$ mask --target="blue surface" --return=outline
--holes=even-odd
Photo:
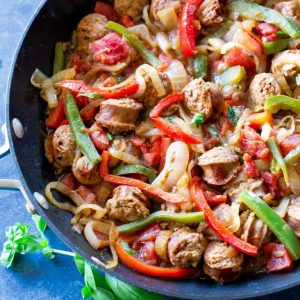
[[[58,256],[53,260],[49,260],[41,254],[32,254],[24,256],[19,256],[16,262],[15,268],[9,269],[0,268],[0,300],[44,300],[81,299],[80,291],[83,284],[82,276],[77,271],[72,258],[63,256]],[[8,1],[0,0],[1,7],[0,14],[0,95],[3,108],[5,100],[7,77],[16,46],[24,28],[35,8],[42,0],[20,0]],[[0,219],[0,244],[1,248],[5,238],[4,234],[8,227],[18,221],[22,223],[32,224],[32,229],[35,229],[30,217],[26,210],[24,200],[20,192],[5,190],[0,191],[1,198],[0,203],[1,218]],[[0,178],[6,178],[19,179],[10,155],[8,155],[0,159]],[[259,300],[284,299],[300,299],[300,288],[294,288],[287,291],[279,293],[270,296],[255,298]],[[50,243],[54,248],[66,250],[68,248],[49,231],[47,233]],[[0,110],[0,126],[3,122],[4,118],[4,108]],[[0,135],[0,144],[2,144],[4,139]]]

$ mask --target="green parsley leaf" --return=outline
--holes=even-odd
[[[196,126],[197,127],[201,126],[199,125],[205,122],[205,118],[203,114],[196,114],[191,121],[191,124]]]
[[[85,264],[85,260],[79,255],[75,253],[74,260],[76,266],[80,274],[84,274]]]
[[[167,122],[172,123],[173,123],[173,118],[171,117],[166,117],[164,118]]]
[[[132,249],[130,247],[127,242],[123,241],[121,241],[121,244],[125,251],[131,255],[133,256],[135,253],[136,252]]]
[[[107,138],[108,136],[109,141],[113,141],[114,139],[114,135],[108,132],[107,134]]]
[[[105,280],[110,288],[118,299],[122,300],[126,299],[127,300],[143,300],[147,299],[156,300],[164,300],[165,298],[163,296],[149,292],[140,288],[132,286],[106,274],[105,276]]]
[[[98,286],[96,290],[92,292],[91,297],[95,300],[114,300],[116,299],[113,293],[109,290],[104,289],[99,287]],[[122,299],[126,299],[126,300],[128,299],[124,298]]]
[[[90,287],[86,285],[81,289],[81,294],[83,299],[87,299],[92,297],[92,291]]]
[[[103,99],[103,96],[96,93],[83,93],[78,95],[78,96],[89,97],[87,98],[98,99]]]
[[[227,117],[231,125],[235,126],[237,123],[239,119],[239,117],[236,113],[233,107],[229,106],[228,107]]]
[[[278,31],[277,33],[276,31],[276,35],[277,35],[282,38],[289,38],[289,35],[288,35],[282,31]]]

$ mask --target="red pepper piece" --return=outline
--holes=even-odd
[[[116,21],[118,17],[116,12],[113,7],[113,6],[107,3],[99,1],[97,1],[95,7],[95,13],[101,14],[105,16],[110,20]]]

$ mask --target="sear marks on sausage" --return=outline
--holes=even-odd
[[[204,174],[203,178],[210,184],[215,185],[222,185],[228,182],[234,177],[238,170],[239,164],[239,159],[237,155],[230,149],[226,147],[220,146],[212,149],[206,152],[198,158],[198,164],[203,170]]]
[[[195,267],[199,262],[201,258],[207,244],[206,240],[201,233],[192,232],[190,228],[185,227],[174,232],[171,236],[168,245],[168,253],[170,261],[174,266],[181,267],[187,267],[191,266]]]
[[[76,145],[74,137],[72,133],[69,125],[62,125],[58,127],[54,133],[52,142],[53,148],[53,152],[55,161],[59,166],[64,167],[71,167],[75,157],[75,151]]]
[[[199,78],[200,79],[195,79],[186,85],[183,91],[185,98],[184,103],[186,107],[191,113],[196,114],[196,113],[204,115],[205,119],[209,118],[211,116],[213,103],[212,98],[213,97],[212,92],[210,85],[203,80]]]
[[[83,156],[78,159],[75,159],[72,166],[72,170],[73,174],[78,181],[82,184],[87,185],[93,185],[101,183],[102,179],[101,179],[99,170],[99,166],[97,164],[93,169],[89,170],[89,164],[85,156]]]
[[[300,237],[300,206],[296,205],[290,205],[287,211],[287,219],[288,223],[291,227],[297,236]]]
[[[77,28],[78,48],[80,51],[84,51],[86,52],[89,48],[90,43],[103,37],[107,32],[107,31],[105,27],[107,22],[108,22],[107,18],[103,15],[95,13],[91,14],[89,14],[82,18],[78,24]]]
[[[265,100],[270,96],[279,95],[282,93],[281,87],[273,74],[269,73],[260,73],[255,76],[252,81],[249,87],[249,101],[248,103],[250,107],[256,111],[262,110],[264,105]]]
[[[148,0],[115,0],[114,3],[114,8],[119,16],[121,17],[126,16],[128,16],[132,18],[134,22],[139,22],[142,14],[143,8],[148,5],[150,1]]]
[[[152,15],[156,21],[159,21],[158,15],[157,13],[162,10],[168,8],[173,7],[177,13],[180,12],[185,1],[183,0],[152,0],[151,2],[151,6],[150,11]]]
[[[144,218],[149,215],[149,211],[146,206],[147,200],[139,188],[126,186],[119,186],[113,190],[113,197],[106,202],[106,208],[110,217],[114,219],[125,223],[135,221]]]
[[[138,117],[140,111],[143,107],[141,104],[132,99],[128,98],[123,98],[121,99],[110,99],[102,102],[101,104],[99,113],[95,116],[95,120],[105,127],[114,134],[116,134],[133,130],[135,127],[135,123]]]
[[[204,268],[204,272],[210,277],[214,280],[218,282],[227,282],[233,280],[240,275],[242,269],[242,265],[244,258],[243,254],[239,252],[234,248],[221,241],[214,241],[209,243],[205,251],[204,256],[204,262],[205,260]]]
[[[221,15],[221,9],[220,4],[218,0],[206,0],[201,3],[201,4],[198,10],[198,15],[201,25],[208,26],[216,25],[222,22],[223,21],[223,17]]]

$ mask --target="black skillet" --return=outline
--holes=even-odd
[[[15,161],[23,185],[37,211],[46,221],[49,226],[68,246],[88,260],[93,256],[105,258],[109,256],[105,250],[101,252],[95,251],[90,247],[83,237],[71,231],[70,221],[71,215],[52,206],[47,210],[42,209],[33,196],[34,191],[43,193],[43,189],[49,181],[56,180],[51,167],[44,157],[43,142],[41,133],[42,127],[41,122],[45,108],[45,103],[39,98],[38,93],[30,84],[30,77],[36,67],[47,74],[51,74],[53,58],[53,49],[56,41],[67,41],[80,18],[91,11],[95,1],[65,0],[48,0],[37,9],[31,23],[25,31],[23,38],[18,47],[10,79],[10,87],[7,99],[7,117],[8,131],[12,155]],[[266,274],[243,279],[233,283],[222,286],[206,280],[169,280],[149,277],[139,274],[120,264],[117,268],[106,272],[124,281],[151,291],[170,296],[193,299],[231,299],[246,298],[273,293],[300,284],[300,265],[290,272],[273,274]],[[22,123],[25,129],[25,133],[22,139],[17,138],[12,129],[11,122],[12,118],[18,118]]]

